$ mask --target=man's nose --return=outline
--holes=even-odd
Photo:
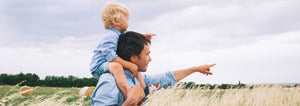
[[[153,60],[152,59],[149,55],[149,62]]]

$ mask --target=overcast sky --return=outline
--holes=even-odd
[[[249,84],[256,83],[300,83],[300,0],[191,0],[187,1],[179,0],[151,0],[147,1],[143,0],[136,1],[132,0],[116,0],[112,2],[120,2],[124,4],[129,8],[130,12],[129,26],[128,30],[136,31],[142,33],[154,33],[158,35],[152,41],[150,56],[153,58],[149,65],[147,73],[148,74],[177,70],[199,65],[216,63],[217,65],[212,68],[213,76],[205,76],[196,72],[182,81],[193,81],[197,83],[207,83],[214,84],[229,83],[236,84],[239,80],[243,83]],[[100,12],[103,5],[109,1],[97,0],[28,0],[24,1],[14,0],[0,0],[0,73],[17,74],[21,72],[26,73],[34,73],[43,78],[48,75],[63,76],[92,77],[89,70],[89,66],[93,52],[100,40],[104,35],[104,28],[101,21]]]

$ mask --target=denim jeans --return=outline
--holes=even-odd
[[[96,72],[95,70],[92,74],[95,79],[99,80],[99,78],[103,73],[108,71],[108,63],[110,62],[106,62],[97,67]]]

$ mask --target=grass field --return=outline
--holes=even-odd
[[[225,90],[217,89],[209,90],[205,88],[189,89],[181,89],[181,87],[175,87],[172,89],[162,89],[153,93],[149,97],[149,101],[145,104],[148,106],[186,106],[203,106],[201,105],[210,106],[242,106],[247,105],[266,106],[300,106],[300,87],[294,87],[288,88],[281,85],[262,85],[260,86],[256,86],[252,89],[247,88],[241,89],[229,89]],[[67,87],[69,88],[59,87],[41,87],[41,90],[34,90],[34,87],[30,87],[33,89],[31,96],[22,96],[18,93],[21,86],[14,86],[0,85],[0,105],[5,105],[9,106],[22,105],[37,106],[44,105],[44,106],[61,105],[67,105],[90,106],[90,99],[85,97],[80,97],[78,93],[80,88],[75,88]]]
[[[11,86],[5,85],[7,86],[0,86],[0,106],[14,106],[18,105],[39,106],[43,105],[46,106],[54,106],[60,105],[58,106],[67,105],[75,105],[86,106],[90,106],[90,99],[85,97],[80,97],[78,91],[79,93],[79,88],[63,87],[41,87],[41,90],[37,90],[33,89],[36,87],[31,87],[32,90],[33,88],[32,94],[29,96],[22,96],[19,92],[20,86]]]
[[[175,88],[171,89],[163,89],[156,92],[151,95],[149,101],[146,105],[153,106],[167,106],[165,105],[172,106],[300,106],[300,87],[293,87],[289,88],[282,85],[257,85],[252,89],[248,88],[238,89],[229,89],[225,90],[217,89],[209,90],[205,88],[189,89],[180,89],[180,87]]]

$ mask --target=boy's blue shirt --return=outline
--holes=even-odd
[[[97,47],[94,51],[94,56],[93,54],[92,60],[90,64],[90,69],[91,73],[95,71],[97,68],[99,66],[105,62],[109,62],[116,58],[118,55],[116,53],[117,47],[119,36],[120,34],[121,36],[121,32],[118,31],[112,28],[108,28],[110,29],[105,29],[105,35],[103,39],[102,39]]]

